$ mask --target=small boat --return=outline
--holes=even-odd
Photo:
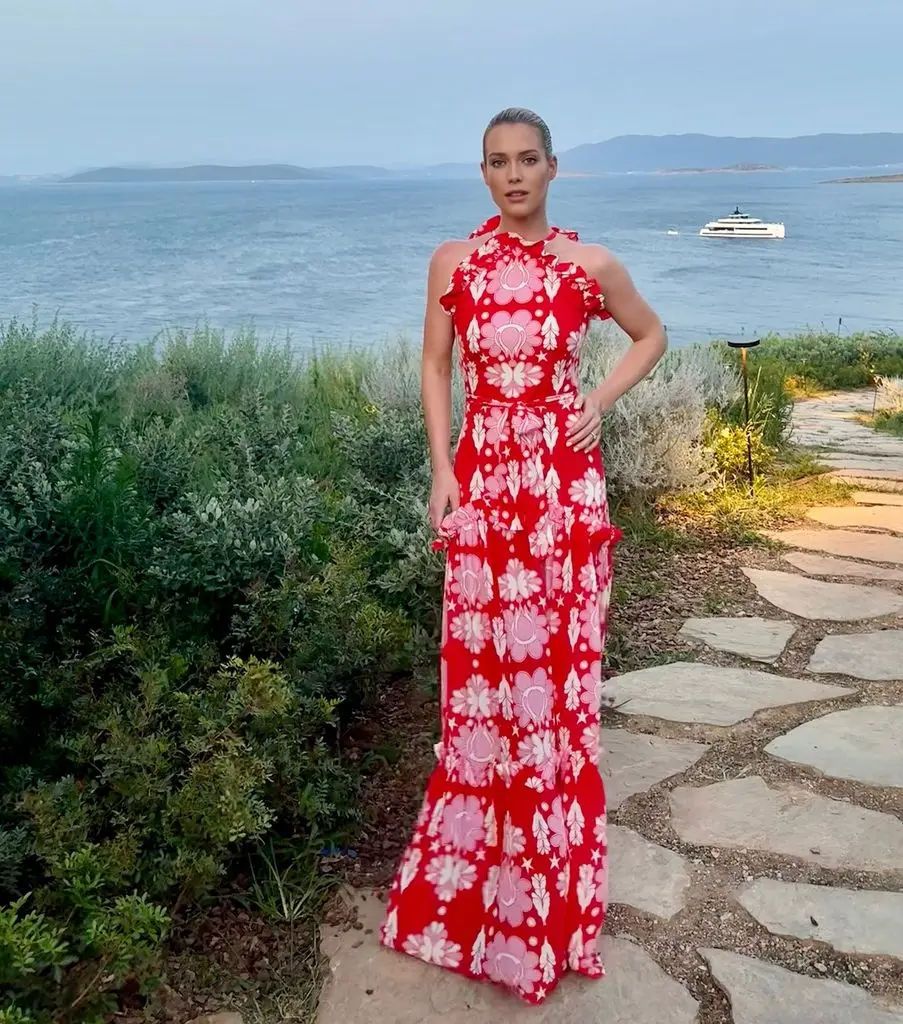
[[[785,237],[785,226],[783,222],[773,223],[767,223],[741,212],[738,206],[733,213],[723,218],[709,222],[703,226],[698,235],[704,237],[772,238],[776,239]]]
[[[668,229],[667,232],[668,235],[675,236],[679,235],[679,231],[674,229]]]

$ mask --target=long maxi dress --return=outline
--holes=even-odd
[[[503,985],[531,1004],[543,1002],[568,970],[596,978],[605,974],[597,946],[606,911],[606,808],[603,782],[598,769],[603,648],[612,576],[612,553],[621,533],[610,524],[600,448],[579,452],[566,446],[565,431],[577,412],[579,353],[592,317],[608,317],[599,285],[580,266],[564,261],[547,248],[559,229],[535,243],[499,231],[496,217],[471,235],[491,234],[455,271],[441,304],[452,318],[466,392],[465,416],[453,459],[462,505],[444,518],[440,532],[446,555],[440,662],[442,730],[419,819],[392,886],[380,935],[383,945],[443,968]]]

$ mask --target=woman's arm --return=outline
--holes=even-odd
[[[638,292],[627,270],[616,257],[602,247],[586,247],[592,251],[592,258],[586,261],[587,267],[602,288],[606,307],[613,319],[629,336],[633,343],[608,377],[584,398],[582,414],[568,430],[568,443],[577,450],[586,450],[597,443],[602,415],[624,394],[649,374],[665,353],[667,345],[664,329],[659,318]]]
[[[450,451],[452,358],[454,337],[452,320],[439,304],[440,297],[446,290],[457,259],[457,244],[445,243],[435,251],[429,266],[423,336],[421,376],[421,388],[425,422],[432,468],[432,483],[429,510],[431,524],[437,531],[449,505],[452,511],[459,507],[459,488],[454,475]]]

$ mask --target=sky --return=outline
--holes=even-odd
[[[0,175],[63,172],[113,164],[174,165],[201,161],[403,165],[479,160],[482,129],[493,112],[510,105],[533,107],[549,122],[557,150],[618,135],[684,133],[787,136],[823,132],[903,131],[903,72],[898,48],[903,35],[903,0],[481,0],[95,0],[0,0]]]

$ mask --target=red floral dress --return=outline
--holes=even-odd
[[[466,390],[466,412],[453,463],[461,492],[461,507],[446,516],[439,532],[447,552],[440,667],[443,731],[420,817],[391,889],[380,939],[386,946],[462,974],[499,983],[533,1004],[544,1000],[567,970],[598,978],[605,972],[596,947],[606,912],[606,806],[599,768],[601,663],[611,582],[612,551],[621,533],[609,524],[604,474],[599,448],[580,453],[566,446],[565,430],[576,415],[579,352],[592,317],[607,317],[599,285],[581,268],[548,251],[549,238],[532,243],[500,231],[494,218],[471,235],[489,237],[456,269],[441,303],[452,318]]]

